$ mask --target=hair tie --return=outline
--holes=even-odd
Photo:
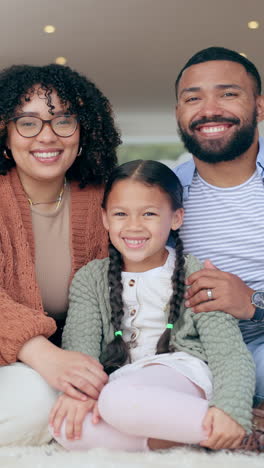
[[[166,328],[171,329],[175,328],[173,327],[175,326],[171,323],[168,323],[166,326]]]
[[[123,334],[124,333],[120,330],[116,331],[115,331],[114,335],[115,333],[115,336],[120,336],[118,335],[122,336]]]

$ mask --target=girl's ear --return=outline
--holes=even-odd
[[[176,230],[180,228],[183,222],[184,214],[184,209],[182,208],[180,208],[175,211],[174,211],[172,219],[171,228],[172,230]]]
[[[102,218],[103,224],[106,230],[109,231],[109,225],[106,212],[104,208],[102,208]]]

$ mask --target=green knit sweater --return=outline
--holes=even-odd
[[[251,429],[251,412],[252,402],[255,386],[255,370],[252,358],[243,341],[236,319],[228,314],[219,311],[195,314],[182,304],[180,316],[171,333],[171,343],[177,350],[186,352],[207,362],[212,373],[214,394],[209,404],[223,410],[244,427],[248,433]],[[70,290],[70,305],[63,335],[62,346],[67,349],[83,352],[94,357],[99,360],[107,345],[114,337],[113,327],[110,321],[111,313],[109,298],[109,287],[107,277],[109,258],[101,260],[95,260],[80,269],[75,275]],[[188,254],[185,258],[185,267],[186,277],[201,268],[201,263],[194,257]]]

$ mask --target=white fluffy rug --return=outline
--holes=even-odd
[[[100,449],[96,449],[85,452],[66,452],[55,444],[38,447],[18,447],[0,448],[0,467],[3,468],[249,468],[264,468],[264,454],[258,455],[244,454],[227,452],[209,453],[194,449],[186,449],[180,448],[157,452],[151,452],[143,454],[130,454],[123,452],[112,452]]]

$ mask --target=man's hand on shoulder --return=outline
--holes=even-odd
[[[253,317],[256,308],[251,303],[251,297],[254,291],[250,288],[236,275],[219,270],[208,259],[204,263],[204,268],[192,274],[186,279],[186,283],[189,287],[185,295],[186,302],[185,303],[186,307],[191,307],[194,313],[208,312],[216,310],[223,311],[239,319],[249,319]]]

